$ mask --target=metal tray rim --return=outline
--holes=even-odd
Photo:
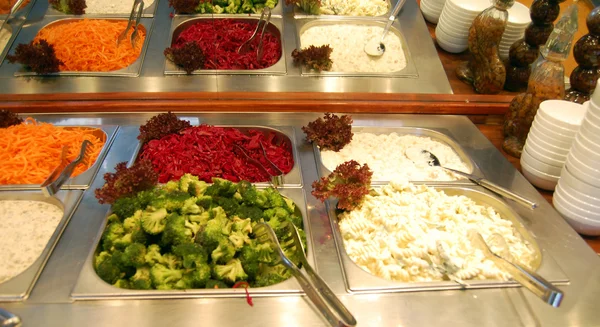
[[[98,18],[128,18],[131,13],[131,9],[124,13],[94,13],[79,15],[67,14],[53,8],[52,5],[48,5],[48,9],[45,13],[45,16],[56,16],[78,18],[91,18],[89,19]],[[155,16],[157,9],[159,0],[155,0],[151,6],[145,7],[142,13],[142,18],[151,18]]]

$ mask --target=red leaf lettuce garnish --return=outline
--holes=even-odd
[[[180,120],[174,113],[169,112],[167,113],[163,113],[153,117],[144,124],[140,126],[139,131],[138,139],[143,143],[156,139],[160,139],[164,136],[177,133],[191,126],[190,122],[185,120]]]
[[[367,164],[361,165],[353,159],[337,166],[333,172],[327,176],[313,182],[312,186],[313,188],[312,195],[323,202],[330,197],[334,197],[338,198],[338,208],[344,210],[352,210],[360,205],[366,195],[370,193],[370,186],[372,173]]]
[[[293,50],[292,55],[295,64],[298,65],[300,64],[317,71],[329,71],[331,68],[333,63],[330,57],[333,50],[329,45],[324,45],[317,47],[311,45],[310,47],[304,48],[300,50],[296,49]]]
[[[320,13],[321,1],[319,0],[285,0],[286,5],[294,5],[300,8],[306,13],[315,15],[319,15]]]
[[[0,110],[0,128],[6,128],[10,126],[21,124],[23,121],[17,114],[8,110]]]
[[[192,14],[196,12],[196,7],[200,4],[201,0],[169,0],[169,6],[173,8],[177,13],[182,14]]]
[[[253,307],[253,300],[248,291],[249,286],[248,282],[244,281],[239,281],[234,284],[232,288],[244,287],[246,295],[246,300],[249,306]]]
[[[164,54],[166,58],[175,64],[181,67],[189,74],[203,67],[205,62],[205,57],[204,53],[202,49],[196,41],[189,41],[191,42],[186,42],[183,46],[175,48],[171,47],[164,50]]]
[[[118,163],[115,167],[115,173],[106,173],[104,176],[105,183],[102,187],[95,190],[95,195],[100,204],[112,204],[117,200],[124,197],[131,196],[141,191],[152,189],[158,182],[158,173],[155,172],[150,161],[146,160],[141,160],[128,169],[125,162]]]
[[[68,14],[81,15],[85,14],[85,9],[87,6],[85,0],[49,0],[49,4],[53,6],[53,8],[60,11]]]
[[[58,72],[60,65],[64,64],[56,56],[54,47],[45,40],[41,40],[34,44],[32,40],[29,44],[20,44],[16,47],[14,56],[12,55],[7,55],[6,57],[11,64],[17,62],[29,68],[34,72],[40,74],[48,74]]]
[[[351,125],[353,121],[351,117],[347,115],[338,116],[330,113],[326,113],[323,120],[321,117],[305,126],[301,129],[306,133],[308,142],[315,142],[322,150],[332,150],[337,152],[343,148],[347,144],[351,142],[353,135]]]

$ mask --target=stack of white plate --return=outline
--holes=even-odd
[[[516,1],[513,6],[508,11],[508,18],[507,25],[499,46],[500,59],[504,59],[508,58],[509,50],[513,43],[524,37],[526,27],[531,23],[530,13],[528,7]]]
[[[473,21],[477,15],[487,8],[491,6],[490,0],[446,0],[445,4],[441,13],[439,19],[435,32],[437,42],[442,49],[452,53],[459,53],[468,49],[468,33]],[[515,4],[508,10],[509,14],[507,25],[501,41],[499,50],[502,55],[504,49],[507,57],[512,44],[523,36],[525,29],[531,21],[529,15],[529,9],[525,6],[515,1]]]
[[[544,190],[554,190],[566,161],[572,144],[583,120],[586,109],[583,105],[563,100],[548,100],[541,103],[535,117],[523,149],[520,162],[524,176],[534,185]]]
[[[437,24],[442,11],[446,0],[421,0],[420,4],[420,8],[423,15],[426,20],[430,23]]]
[[[589,235],[600,235],[600,92],[597,86],[594,99],[590,102],[586,102],[587,112],[580,129],[576,136],[562,171],[560,180],[553,197],[554,206],[570,225],[579,233]]]

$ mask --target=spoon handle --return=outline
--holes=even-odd
[[[396,17],[402,8],[406,0],[398,0],[398,1],[393,9],[393,10],[384,29],[381,40],[382,43],[384,39],[391,26],[394,22],[396,18]]]

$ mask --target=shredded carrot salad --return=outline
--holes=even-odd
[[[133,32],[133,28],[129,29],[127,37],[117,46],[117,38],[127,26],[127,21],[119,20],[85,19],[68,23],[51,25],[40,30],[33,41],[37,42],[42,38],[54,47],[57,58],[65,63],[60,67],[60,71],[112,71],[121,69],[130,65],[139,57],[146,35],[145,29],[139,26],[135,47],[131,46],[130,37]]]
[[[74,169],[73,177],[81,174],[94,164],[105,142],[105,137],[99,138],[93,133],[99,129],[80,127],[58,127],[48,123],[39,123],[31,118],[27,118],[24,123],[0,129],[0,184],[41,184],[59,164],[63,146],[68,146],[68,152],[67,159],[72,162],[79,154],[82,142],[87,139],[92,143],[86,150],[86,159]]]

